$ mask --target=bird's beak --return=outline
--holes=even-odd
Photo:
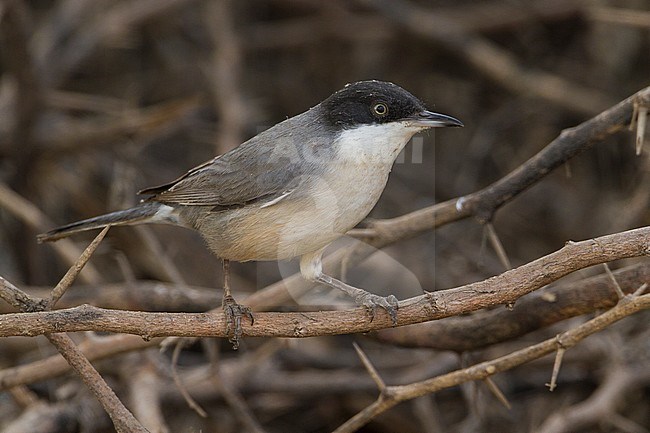
[[[453,117],[446,115],[425,110],[422,111],[407,119],[410,125],[424,128],[441,127],[464,127],[463,123],[459,120]]]

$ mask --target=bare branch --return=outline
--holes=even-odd
[[[375,417],[401,402],[474,380],[479,380],[538,358],[553,352],[557,346],[557,338],[552,338],[502,357],[439,376],[428,380],[407,385],[386,387],[392,396],[391,400],[379,399],[335,430],[335,433],[347,433],[356,431]],[[650,308],[650,294],[632,299],[628,302],[622,302],[610,310],[595,318],[561,335],[564,344],[572,346],[590,335],[599,331],[621,319],[642,310]]]
[[[178,361],[179,356],[185,343],[186,342],[181,339],[176,341],[172,355],[172,360],[171,364],[172,370],[172,377],[177,388],[191,409],[193,409],[200,417],[207,418],[207,413],[196,401],[189,393],[186,388],[181,379],[177,369]]]
[[[95,238],[83,252],[77,261],[66,273],[52,291],[46,308],[49,310],[53,309],[58,300],[62,297],[75,280],[103,239],[110,228],[110,226],[106,226]]]
[[[147,432],[116,396],[114,392],[106,383],[101,376],[79,349],[68,335],[59,333],[45,333],[46,337],[65,359],[69,365],[73,368],[96,397],[104,408],[111,418],[118,432]],[[20,290],[0,276],[0,289],[4,298],[8,295],[14,295],[17,299],[20,295]],[[33,301],[20,297],[28,302],[22,306],[21,311],[33,311],[41,308],[46,305],[44,300]]]
[[[75,345],[68,335],[62,334],[49,334],[45,336],[56,347],[59,352],[79,375],[86,385],[98,399],[111,418],[118,432],[137,432],[146,433],[147,431],[124,406],[113,391]]]
[[[620,300],[611,289],[610,277],[604,274],[579,281],[552,286],[518,299],[513,310],[496,309],[462,317],[454,317],[439,321],[426,322],[418,325],[387,329],[378,332],[373,335],[381,341],[408,347],[424,347],[441,350],[451,350],[459,352],[474,350],[505,341],[554,324],[569,318],[613,307]],[[650,280],[650,261],[646,261],[614,272],[615,277],[621,284],[624,293],[633,293],[645,281]]]
[[[520,267],[483,281],[419,296],[401,302],[398,317],[398,325],[412,324],[466,313],[491,306],[513,302],[520,297],[546,285],[576,270],[597,264],[619,259],[647,255],[650,242],[650,226],[580,242],[569,242],[562,249]],[[89,330],[138,334],[146,338],[158,336],[214,336],[225,337],[226,323],[222,312],[190,314],[178,313],[154,313],[107,310],[86,305],[75,308],[48,312],[7,314],[0,317],[0,336],[21,335],[35,335],[52,332]],[[304,313],[256,313],[255,325],[243,324],[243,336],[266,336],[303,337],[364,332],[391,327],[392,323],[387,314],[378,315],[371,321],[363,308],[347,311],[331,311]]]
[[[606,378],[602,384],[589,398],[582,402],[564,409],[549,416],[544,423],[535,430],[541,433],[560,433],[586,429],[600,422],[604,422],[616,415],[614,411],[626,395],[632,394],[634,388],[647,385],[650,380],[650,375],[647,368],[633,368],[629,366],[619,366],[607,370]],[[645,431],[637,427],[625,431],[636,432]]]
[[[542,150],[503,178],[481,190],[463,197],[456,198],[391,219],[373,221],[372,227],[361,232],[365,240],[378,248],[399,240],[409,238],[421,233],[473,215],[482,221],[489,221],[497,209],[540,180],[553,170],[599,141],[625,128],[631,122],[634,103],[639,100],[650,100],[650,87],[646,87],[623,101],[582,124],[564,131]],[[354,230],[349,233],[354,235]]]
[[[353,344],[354,348],[362,362],[364,366],[375,383],[380,391],[381,393],[386,389],[386,385],[381,377],[365,353],[355,341]]]

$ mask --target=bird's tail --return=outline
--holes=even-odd
[[[79,232],[116,225],[130,225],[149,221],[154,222],[157,213],[163,205],[159,203],[151,202],[149,203],[144,203],[132,208],[103,215],[68,224],[54,229],[42,234],[37,235],[38,242],[46,242],[58,240]]]

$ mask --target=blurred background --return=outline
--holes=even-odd
[[[236,1],[146,0],[127,1],[106,0],[14,1],[0,3],[0,275],[23,288],[53,287],[93,235],[78,235],[63,246],[37,245],[34,235],[55,226],[134,205],[138,190],[173,180],[190,168],[228,150],[283,119],[299,114],[350,82],[372,78],[395,82],[423,100],[429,108],[462,119],[465,128],[425,133],[406,148],[371,219],[393,217],[486,187],[521,164],[569,127],[577,125],[650,84],[650,2],[646,0],[594,1],[552,0],[526,1],[376,1],[258,0]],[[278,346],[256,369],[277,381],[233,380],[254,415],[267,431],[329,432],[377,396],[352,349],[351,340],[361,341],[388,382],[405,383],[487,359],[545,338],[585,320],[578,318],[517,341],[462,355],[425,349],[397,349],[357,336],[292,341]],[[633,134],[623,132],[607,138],[501,208],[492,222],[514,267],[559,249],[568,240],[580,240],[650,224],[650,167],[647,151],[635,157]],[[70,304],[85,302],[111,307],[171,311],[201,311],[220,304],[221,266],[196,233],[176,227],[113,228],[68,296]],[[499,376],[501,387],[514,404],[509,411],[478,385],[456,388],[394,408],[362,431],[531,431],[539,427],[553,412],[587,398],[600,384],[609,346],[585,343],[586,348],[568,368],[559,389],[550,395],[543,384],[550,376],[551,357]],[[394,293],[402,298],[482,280],[505,270],[484,239],[484,227],[472,218],[390,246],[349,272],[349,281],[379,293]],[[217,391],[203,390],[201,402],[211,416],[202,420],[171,390],[164,399],[170,431],[228,432],[241,430],[241,422]],[[200,303],[171,305],[130,300],[129,294],[111,295],[105,285],[130,283],[135,291],[144,280],[176,283],[200,292]],[[239,299],[296,271],[296,263],[234,263],[234,296]],[[52,349],[32,338],[0,340],[0,368],[41,358]],[[648,431],[648,382],[634,401],[626,400],[623,412],[639,430],[592,426],[590,431]],[[62,383],[77,383],[73,376],[35,385],[36,395],[50,402],[88,397],[81,388],[61,396]],[[272,343],[248,339],[239,353],[222,344],[225,359],[236,360]],[[205,347],[197,342],[181,359],[187,369],[206,363]],[[21,411],[5,393],[0,426],[18,418]],[[325,291],[316,291],[311,303],[328,306],[335,303]],[[98,415],[91,431],[111,431],[104,415]],[[639,329],[622,325],[615,334],[624,341]],[[119,395],[127,380],[109,368]],[[576,280],[603,271],[581,271]],[[301,305],[279,305],[275,308],[294,309]]]

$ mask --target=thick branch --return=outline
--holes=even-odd
[[[597,264],[619,259],[642,256],[650,253],[650,226],[575,243],[570,241],[562,249],[515,269],[488,279],[456,288],[430,293],[403,301],[398,312],[398,325],[405,325],[457,315],[496,305],[514,302],[520,297],[546,285],[576,270]],[[66,332],[90,330],[136,334],[148,338],[159,336],[225,337],[226,324],[222,313],[151,313],[108,310],[84,305],[75,308],[50,312],[8,314],[0,316],[0,336],[25,335],[30,336],[54,332]],[[348,311],[333,311],[306,313],[256,313],[254,325],[243,324],[243,336],[305,337],[365,332],[391,327],[391,320],[387,314],[378,313],[372,322],[363,308]]]
[[[57,333],[45,333],[45,336],[78,374],[86,385],[96,397],[111,418],[118,432],[147,432],[123,404],[86,357],[67,334]],[[11,304],[18,307],[22,311],[38,311],[44,307],[46,312],[56,303],[56,299],[64,293],[87,262],[95,249],[108,230],[107,226],[82,255],[51,293],[50,302],[46,302],[42,299],[33,299],[28,297],[19,289],[0,276],[0,298],[7,300]]]
[[[79,375],[86,385],[98,399],[111,418],[118,432],[135,432],[146,433],[147,431],[124,406],[113,391],[106,383],[97,371],[76,346],[70,337],[64,334],[50,334],[46,336],[51,343],[56,347],[59,352]]]
[[[381,330],[375,335],[380,341],[411,347],[425,347],[434,349],[459,351],[474,350],[517,337],[569,318],[613,307],[618,300],[609,275],[600,275],[588,279],[556,286],[528,295],[517,301],[513,310],[501,309],[483,312],[470,316],[449,318],[443,321],[434,321],[411,326]],[[613,272],[624,293],[632,293],[645,282],[650,281],[650,261]]]

